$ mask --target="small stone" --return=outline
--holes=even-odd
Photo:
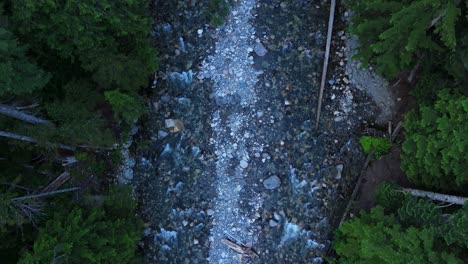
[[[343,170],[344,167],[343,164],[340,164],[336,166],[337,172],[337,174],[335,178],[337,179],[341,179],[341,174]]]
[[[267,178],[263,181],[263,186],[267,189],[272,190],[278,188],[280,186],[281,182],[280,178],[277,176],[271,176]]]
[[[198,29],[197,31],[198,35],[202,35],[203,33],[203,29]]]
[[[152,231],[153,230],[149,227],[145,229],[144,232],[144,236],[146,237],[150,235]]]
[[[262,111],[258,111],[257,114],[258,119],[259,118],[263,117],[263,112]]]
[[[275,220],[271,219],[269,221],[269,226],[272,227],[276,227],[278,224]]]
[[[254,52],[259,56],[261,57],[266,55],[267,54],[267,50],[266,49],[262,43],[257,43],[254,48]]]
[[[170,97],[167,95],[165,95],[161,97],[161,101],[165,103],[166,103],[170,102]]]
[[[176,55],[174,56],[179,56],[180,54],[180,50],[178,49],[176,49],[174,53]]]
[[[248,167],[248,162],[244,160],[241,160],[239,166],[240,164],[240,167],[244,169]]]
[[[212,216],[214,213],[214,211],[212,209],[208,209],[206,212],[208,216]]]
[[[183,122],[179,119],[166,119],[165,122],[166,128],[167,128],[171,131],[169,132],[175,133],[181,131],[183,131],[185,128]]]
[[[348,78],[344,77],[343,80],[343,81],[345,84],[349,84],[349,82]]]
[[[198,239],[194,239],[193,243],[195,244],[193,245],[198,245],[199,244],[199,240]]]
[[[133,126],[130,131],[129,133],[132,137],[133,136],[137,134],[139,129],[138,128],[137,126]]]
[[[187,226],[188,225],[188,221],[187,220],[183,220],[182,223],[183,226]]]
[[[168,135],[168,133],[162,130],[160,130],[159,129],[158,134],[159,139],[163,139],[167,137]]]

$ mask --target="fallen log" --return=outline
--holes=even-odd
[[[227,239],[222,239],[221,242],[222,243],[224,244],[235,251],[243,255],[250,256],[248,257],[258,256],[258,254],[250,247],[239,245],[232,241]]]
[[[331,0],[331,3],[329,17],[328,28],[326,44],[326,48],[324,61],[321,82],[319,96],[317,110],[315,128],[317,131],[318,129],[320,119],[321,109],[323,95],[325,83],[329,58],[331,42],[332,33],[333,29],[334,17],[336,2],[335,0]]]
[[[13,107],[7,105],[1,104],[0,105],[0,114],[2,114],[25,122],[31,124],[42,124],[53,125],[50,121],[42,119],[26,113],[20,111]]]
[[[437,201],[445,202],[453,204],[464,205],[467,200],[468,202],[468,198],[458,196],[450,195],[443,194],[426,191],[415,189],[407,188],[403,188],[399,190],[398,191],[409,194],[416,197],[426,198]]]
[[[354,189],[343,214],[339,223],[339,226],[343,225],[342,224],[346,219],[348,212],[349,211],[354,200],[357,194],[363,178],[365,174],[366,169],[374,153],[374,149],[372,148],[368,155],[362,168],[358,179]]]

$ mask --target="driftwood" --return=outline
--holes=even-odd
[[[317,130],[319,125],[321,110],[322,101],[325,83],[327,72],[328,63],[330,50],[333,27],[334,17],[336,2],[335,0],[331,0],[330,12],[329,17],[328,28],[326,46],[325,57],[323,67],[321,82],[319,97],[318,102],[316,120],[315,129]]]
[[[365,174],[365,171],[374,153],[374,151],[373,147],[367,156],[367,157],[363,166],[356,184],[351,196],[348,202],[344,212],[340,221],[339,226],[341,226],[344,221],[345,220],[353,202],[356,196],[360,186],[362,182],[362,180]]]
[[[415,189],[407,188],[403,188],[399,190],[398,191],[410,194],[411,195],[417,197],[428,198],[432,200],[450,203],[455,204],[464,205],[467,200],[468,202],[468,198],[458,196],[450,195],[443,194],[426,191]]]
[[[242,255],[247,256],[251,258],[258,255],[251,247],[247,247],[243,245],[240,245],[228,239],[222,239],[221,242],[230,248]]]

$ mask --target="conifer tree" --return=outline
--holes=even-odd
[[[11,32],[0,24],[0,96],[11,95],[20,95],[31,94],[43,88],[49,80],[49,76],[35,64],[30,61],[26,56],[26,47],[19,44],[18,41]],[[2,8],[0,5],[0,12]]]
[[[358,218],[346,221],[337,232],[335,243],[333,245],[339,257],[339,263],[367,263],[372,264],[376,263],[389,264],[428,263],[438,264],[443,263],[464,263],[460,257],[439,246],[436,233],[431,229],[422,229],[414,227],[404,228],[398,224],[394,215],[384,215],[384,211],[382,207],[378,206],[371,209],[369,214],[364,213]]]
[[[356,56],[361,62],[373,64],[379,73],[389,78],[395,78],[400,71],[413,68],[420,61],[434,63],[436,62],[430,58],[436,56],[438,61],[442,61],[446,70],[453,75],[464,79],[468,68],[468,58],[458,56],[466,53],[467,44],[466,37],[467,18],[466,7],[463,1],[453,0],[418,0],[414,1],[406,0],[402,1],[386,0],[352,1],[350,0],[346,2],[354,13],[351,22],[351,32],[357,35],[361,45]]]
[[[407,115],[405,120],[406,138],[403,144],[402,167],[406,173],[407,177],[414,182],[424,186],[442,190],[457,190],[464,192],[468,183],[468,178],[466,162],[468,158],[467,148],[468,142],[466,135],[468,135],[468,98],[464,96],[457,96],[452,94],[447,90],[442,90],[439,94],[439,99],[433,107],[424,106],[420,108],[419,113],[413,112]]]
[[[136,244],[141,235],[141,221],[134,216],[135,202],[131,197],[129,188],[115,187],[109,194],[104,203],[103,208],[81,208],[76,206],[69,211],[59,211],[39,230],[39,234],[33,245],[33,250],[22,256],[19,263],[49,263],[55,260],[64,263],[132,263],[136,258]]]

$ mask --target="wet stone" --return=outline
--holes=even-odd
[[[244,160],[241,160],[239,166],[240,164],[240,167],[244,169],[248,167],[248,162]]]
[[[263,182],[263,186],[267,189],[272,190],[277,188],[281,185],[281,181],[279,177],[277,176],[273,176],[266,178]]]
[[[276,227],[278,224],[275,220],[271,219],[269,221],[269,226],[272,227]]]
[[[158,137],[159,139],[163,139],[167,137],[168,135],[168,133],[162,130],[159,130],[158,133]]]

